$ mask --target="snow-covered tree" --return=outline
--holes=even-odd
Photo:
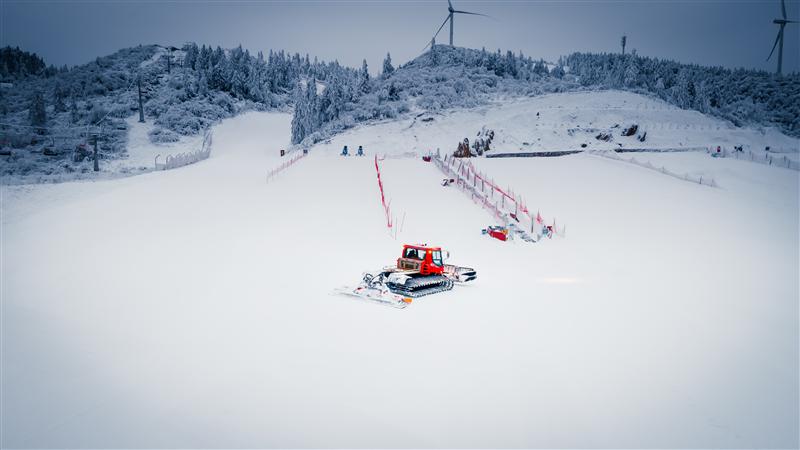
[[[210,69],[211,52],[210,48],[203,45],[200,51],[195,65],[196,69],[200,71],[206,72]]]
[[[387,53],[387,55],[383,63],[383,75],[384,77],[388,77],[395,69],[392,64],[391,57],[389,53]]]
[[[318,113],[318,106],[316,90],[316,80],[307,80],[305,88],[301,82],[297,84],[294,94],[295,104],[295,109],[292,121],[292,143],[297,144],[301,142],[315,130],[319,124]]]
[[[623,78],[623,85],[630,88],[639,87],[639,77],[640,75],[638,58],[633,57],[628,60]]]
[[[197,66],[197,62],[199,57],[199,51],[198,47],[196,43],[191,43],[184,46],[185,55],[183,63],[184,67],[189,69],[196,70]]]
[[[369,86],[370,79],[367,62],[364,58],[362,65],[361,71],[359,73],[360,78],[359,79],[359,90],[364,93],[368,93],[370,90],[370,84]]]

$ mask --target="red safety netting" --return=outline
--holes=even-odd
[[[487,210],[497,219],[513,221],[532,233],[541,235],[551,233],[563,236],[566,229],[557,229],[555,217],[551,225],[547,226],[538,211],[534,218],[521,197],[510,188],[503,189],[492,179],[477,170],[471,161],[445,155],[443,159],[436,157],[433,162],[447,175],[457,179],[456,185],[477,204]]]

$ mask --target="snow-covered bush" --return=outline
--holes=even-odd
[[[108,111],[102,106],[93,105],[89,115],[89,119],[91,124],[98,124],[102,120],[107,117]]]
[[[170,143],[179,141],[180,137],[176,132],[159,127],[157,127],[149,131],[148,135],[151,142],[156,143]]]

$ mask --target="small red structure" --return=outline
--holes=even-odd
[[[508,236],[504,233],[500,231],[494,230],[489,230],[488,232],[489,236],[502,241],[506,241]]]
[[[500,226],[490,226],[487,228],[482,230],[482,233],[490,236],[496,239],[503,241],[507,241],[508,237],[508,229],[504,227]]]

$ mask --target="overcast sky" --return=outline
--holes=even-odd
[[[387,51],[391,53],[396,65],[417,56],[447,15],[447,0],[339,1],[18,1],[0,0],[0,46],[15,46],[40,54],[49,65],[82,64],[125,47],[151,43],[180,46],[188,40],[228,48],[240,45],[251,50],[285,49],[357,67],[365,57],[373,72],[377,71]],[[551,61],[574,51],[620,51],[620,35],[628,35],[628,47],[643,55],[693,63],[775,70],[777,54],[768,63],[766,59],[779,30],[772,20],[780,17],[780,0],[666,0],[476,1],[454,0],[454,8],[492,15],[493,19],[477,16],[455,16],[455,45],[466,47],[511,50]],[[784,72],[800,70],[800,24],[787,25],[784,52]],[[785,0],[789,19],[800,19],[800,0]],[[445,44],[449,30],[445,26],[436,41]]]

